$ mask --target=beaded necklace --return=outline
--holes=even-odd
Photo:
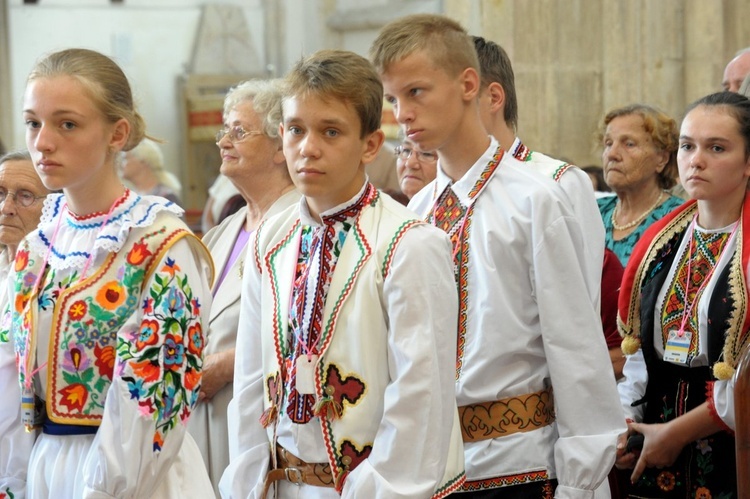
[[[649,207],[646,211],[639,216],[639,217],[632,221],[623,225],[619,225],[616,221],[616,217],[619,210],[620,205],[620,201],[618,200],[612,213],[611,219],[613,228],[614,230],[623,231],[639,225],[660,203],[665,192],[660,191],[653,205]]]

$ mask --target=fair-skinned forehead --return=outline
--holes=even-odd
[[[690,111],[685,117],[681,127],[679,141],[695,141],[697,138],[686,133],[688,125],[692,126],[694,132],[704,132],[707,134],[700,137],[702,141],[711,142],[731,142],[737,140],[743,141],[740,131],[739,124],[735,115],[731,112],[731,108],[726,105],[699,105]],[[727,132],[732,135],[707,135],[716,131],[714,121],[714,128],[706,129],[702,126],[701,121],[709,117],[720,120],[719,122],[727,125],[726,129],[721,131]]]
[[[351,116],[346,116],[336,111],[334,106],[329,106],[330,115],[316,117],[316,122],[321,125],[328,126],[336,126],[340,127],[345,126],[351,127],[355,125],[361,127],[360,121],[356,111],[348,101],[336,98],[332,96],[320,93],[312,92],[306,92],[291,95],[282,99],[282,122],[284,125],[293,124],[302,120],[300,116],[310,104],[319,103],[329,105],[335,102],[342,104],[343,108],[349,110],[356,119],[351,121]],[[289,107],[290,105],[294,106],[294,113],[290,112]]]

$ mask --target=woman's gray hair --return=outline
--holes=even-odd
[[[223,113],[225,117],[241,103],[247,101],[251,101],[254,110],[262,122],[262,130],[267,136],[276,141],[281,141],[279,133],[279,126],[282,121],[282,93],[283,85],[281,79],[272,79],[268,80],[252,79],[241,83],[231,89],[225,97]]]

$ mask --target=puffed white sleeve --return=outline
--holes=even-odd
[[[618,390],[624,413],[626,418],[637,422],[641,422],[643,418],[644,404],[632,405],[636,402],[641,400],[645,395],[646,389],[648,382],[648,374],[642,350],[639,349],[635,354],[627,356],[623,371],[624,378],[618,385]]]
[[[260,423],[259,419],[263,412],[263,373],[260,330],[261,322],[261,274],[256,261],[258,231],[250,242],[246,256],[242,286],[240,315],[237,335],[233,389],[233,397],[228,406],[228,432],[232,437],[229,442],[230,463],[221,478],[219,487],[222,498],[259,498],[270,460],[270,449],[267,433]]]
[[[602,267],[604,259],[605,231],[591,181],[586,173],[578,167],[571,167],[561,177],[559,183],[565,193],[567,193],[574,216],[579,222],[584,235],[583,246],[586,256],[585,260],[579,260],[583,267],[588,292],[598,313],[601,307],[601,289]]]
[[[369,456],[348,475],[342,493],[343,498],[385,497],[392,498],[429,498],[434,494],[446,471],[452,437],[459,440],[458,448],[463,449],[458,434],[451,432],[456,415],[455,390],[456,334],[458,303],[450,242],[444,232],[427,225],[419,225],[408,230],[398,245],[383,285],[383,306],[387,316],[388,332],[388,367],[391,380],[385,390],[383,415]]]
[[[728,380],[719,380],[714,382],[712,388],[709,392],[709,408],[712,414],[720,420],[726,428],[735,431],[736,427],[735,415],[734,392],[736,375]]]
[[[534,289],[538,305],[542,338],[554,392],[556,419],[559,436],[554,449],[558,485],[555,498],[593,498],[594,491],[607,476],[614,463],[617,435],[625,430],[625,423],[603,334],[599,315],[586,292],[586,279],[582,270],[585,266],[579,259],[584,258],[582,229],[575,217],[548,215],[554,213],[554,206],[547,206],[547,216],[541,219],[544,223],[535,228],[533,277]]]
[[[34,432],[26,432],[25,428],[21,421],[21,397],[18,373],[10,328],[10,311],[6,302],[0,325],[0,386],[2,390],[5,403],[0,404],[0,499],[8,498],[23,499],[25,495],[26,480],[28,465],[35,438]]]
[[[207,494],[211,493],[210,483],[197,447],[186,432],[187,421],[198,399],[205,341],[204,331],[207,324],[211,298],[210,283],[212,268],[204,253],[183,238],[175,243],[166,253],[144,285],[136,310],[119,332],[111,384],[107,393],[102,422],[86,458],[83,470],[84,498],[140,498],[151,497],[160,490],[193,490],[195,494],[202,494],[204,485],[208,485]],[[191,450],[195,459],[185,458]],[[181,467],[179,471],[172,470],[172,466]]]

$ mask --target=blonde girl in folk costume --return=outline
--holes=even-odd
[[[17,251],[10,318],[17,363],[16,382],[2,385],[6,393],[0,415],[28,428],[32,442],[21,439],[13,447],[15,468],[0,469],[0,490],[19,498],[165,498],[212,497],[213,491],[196,444],[186,432],[186,423],[199,396],[204,341],[203,330],[210,304],[211,259],[203,245],[178,218],[182,210],[160,197],[140,196],[122,186],[113,161],[120,152],[130,150],[144,138],[144,120],[135,112],[129,83],[119,67],[109,58],[91,50],[72,49],[51,54],[37,63],[28,78],[23,103],[27,145],[41,179],[47,188],[64,192],[47,198],[39,227],[27,236]]]
[[[628,264],[620,294],[619,326],[624,336],[622,347],[628,356],[624,370],[626,379],[619,387],[625,413],[634,421],[618,443],[618,467],[633,468],[633,497],[737,497],[734,428],[734,377],[740,351],[747,342],[750,325],[747,279],[750,248],[750,196],[747,189],[750,172],[750,100],[736,93],[723,92],[706,96],[690,106],[681,126],[677,159],[681,182],[692,199],[652,226],[640,239]],[[626,438],[638,432],[645,436],[642,452],[626,448]]]

